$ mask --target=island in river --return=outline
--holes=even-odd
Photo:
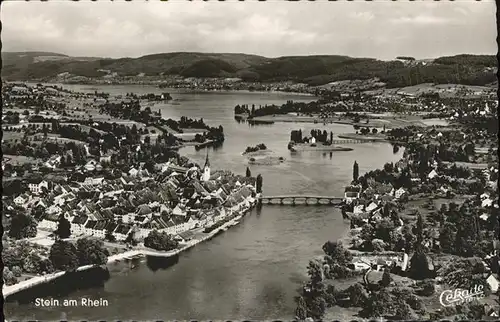
[[[276,153],[269,149],[265,148],[266,149],[261,149],[256,151],[248,152],[244,152],[243,155],[247,158],[250,165],[277,165],[282,163],[286,160],[284,157],[276,155]]]

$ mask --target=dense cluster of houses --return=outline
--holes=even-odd
[[[248,207],[255,202],[255,186],[245,178],[240,177],[241,183],[236,176],[221,172],[211,173],[208,161],[202,172],[197,166],[189,169],[164,164],[158,174],[152,175],[141,170],[139,174],[132,171],[115,179],[91,176],[93,172],[80,172],[79,175],[86,178],[82,181],[69,181],[61,183],[53,183],[41,178],[28,183],[28,191],[10,200],[5,200],[7,211],[15,205],[29,211],[36,209],[43,214],[39,221],[39,228],[52,231],[57,229],[60,216],[64,216],[71,223],[71,232],[74,237],[83,235],[104,238],[109,234],[113,234],[116,240],[124,240],[133,232],[133,239],[142,240],[153,229],[175,235],[180,235],[195,228],[208,226]]]

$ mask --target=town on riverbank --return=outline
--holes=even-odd
[[[400,98],[400,104],[406,105],[404,111],[397,105],[391,105],[405,114],[415,115],[424,111],[448,124],[415,124],[384,126],[382,130],[364,130],[373,124],[372,115],[397,112],[385,107],[379,96],[371,99],[380,102],[370,109],[370,98],[363,108],[354,110],[343,104],[333,113],[344,113],[343,117],[351,119],[357,133],[343,136],[349,138],[369,136],[385,140],[405,149],[402,159],[365,173],[360,173],[358,161],[353,164],[353,179],[345,194],[346,203],[342,208],[342,216],[350,221],[350,233],[343,239],[327,241],[322,247],[324,255],[311,260],[307,268],[309,277],[296,298],[296,318],[302,320],[368,320],[377,318],[401,320],[424,319],[499,320],[499,270],[498,151],[498,100],[487,95],[470,98],[442,99],[438,97]],[[300,108],[290,103],[272,109],[280,112],[308,114],[313,109],[325,116],[324,105],[305,104]],[[303,142],[302,133],[296,130],[292,135],[292,142]],[[321,141],[328,145],[329,135],[320,133]],[[311,131],[311,137],[318,137]]]
[[[4,83],[2,87],[3,111],[2,125],[3,173],[3,200],[2,223],[6,232],[3,236],[3,293],[5,297],[63,276],[67,272],[76,272],[139,256],[171,257],[208,239],[238,223],[244,214],[254,206],[262,189],[262,176],[253,177],[249,171],[242,176],[222,169],[213,171],[208,151],[204,164],[200,165],[179,154],[178,150],[181,146],[204,144],[223,144],[224,134],[222,126],[212,127],[199,120],[182,117],[178,120],[163,119],[160,114],[151,110],[155,102],[172,99],[168,93],[138,96],[132,93],[113,97],[106,93],[77,93],[55,86]]]

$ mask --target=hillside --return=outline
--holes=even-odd
[[[53,53],[30,52],[24,53],[8,53],[2,53],[2,77],[8,80],[48,80],[64,72],[77,76],[94,77],[102,77],[109,72],[119,76],[135,76],[142,74],[147,76],[178,75],[185,77],[238,77],[246,81],[270,82],[275,81],[292,81],[305,83],[311,85],[323,85],[334,81],[378,78],[389,87],[403,87],[422,83],[484,85],[495,82],[497,61],[495,56],[477,55],[460,55],[415,62],[407,64],[401,61],[382,61],[370,58],[356,58],[335,55],[293,56],[270,58],[254,55],[221,53],[193,53],[185,52],[154,54],[136,58],[123,58],[117,59],[74,57]]]

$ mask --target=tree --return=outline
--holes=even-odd
[[[37,236],[37,223],[31,215],[23,213],[19,213],[12,217],[11,224],[9,232],[9,237],[17,239],[31,238]]]
[[[297,306],[295,312],[296,318],[300,320],[305,320],[307,317],[307,306],[303,296],[297,296],[295,299]]]
[[[450,254],[454,253],[454,242],[456,238],[456,232],[453,224],[449,222],[445,222],[443,227],[440,229],[439,238],[440,246],[442,251]]]
[[[368,294],[363,285],[359,283],[356,283],[348,288],[347,290],[349,295],[350,301],[350,305],[354,306],[355,307],[361,307],[366,302],[368,298]]]
[[[421,288],[418,294],[422,296],[430,296],[434,294],[435,292],[435,285],[432,279],[428,279],[430,280],[426,280],[421,284]]]
[[[110,242],[115,242],[116,240],[115,236],[113,235],[112,231],[108,230],[107,229],[105,236],[105,240],[106,240]]]
[[[362,313],[363,316],[370,317],[383,317],[388,314],[392,312],[394,305],[393,300],[390,294],[385,287],[378,292],[375,292],[370,295],[367,301],[365,301]]]
[[[338,264],[343,266],[347,266],[352,260],[352,254],[348,250],[344,248],[341,242],[333,242],[329,241],[324,244],[322,248],[324,252],[328,257],[327,258],[330,263],[328,264]]]
[[[87,265],[102,265],[107,263],[107,259],[109,255],[108,250],[104,246],[103,242],[101,240],[88,238],[82,238],[77,241],[77,253],[80,266]]]
[[[263,179],[261,174],[259,174],[256,179],[256,192],[258,193],[262,193],[262,189]]]
[[[328,285],[325,291],[325,299],[327,306],[331,307],[337,304],[337,298],[339,294],[339,293],[333,285]]]
[[[317,260],[311,260],[307,268],[310,281],[303,287],[302,294],[304,300],[307,308],[307,316],[311,317],[315,319],[321,319],[326,309],[327,304],[325,298],[325,289],[323,268],[321,262]]]
[[[415,248],[421,247],[420,246],[423,241],[424,224],[423,219],[420,213],[418,213],[417,217],[417,221],[415,230],[415,234],[417,238],[417,244]]]
[[[130,231],[125,240],[124,241],[125,243],[129,243],[136,246],[137,242],[135,239],[135,235],[134,231]]]
[[[311,299],[309,307],[309,316],[316,320],[318,320],[322,318],[326,310],[326,300],[321,296],[316,296]]]
[[[388,268],[385,268],[382,278],[381,283],[382,286],[385,287],[389,286],[392,280],[390,273]]]
[[[14,266],[12,269],[12,271],[15,277],[20,277],[22,273],[22,271],[20,267],[18,266]]]
[[[177,248],[179,243],[170,235],[164,232],[159,232],[153,229],[149,234],[144,240],[144,246],[158,250],[165,251],[169,251]]]
[[[3,272],[3,278],[5,282],[6,285],[12,285],[16,283],[17,283],[17,279],[12,271],[10,271],[8,267],[4,267]]]
[[[79,266],[79,261],[76,247],[72,243],[61,240],[56,240],[50,249],[50,253],[49,257],[55,269],[60,270],[69,271],[73,271]]]
[[[395,300],[394,314],[394,318],[398,320],[408,320],[413,319],[414,315],[410,306],[410,305],[400,298],[399,298]]]
[[[358,180],[359,176],[359,166],[357,162],[355,161],[353,165],[353,180],[356,181]]]
[[[410,261],[410,270],[409,272],[411,277],[418,280],[423,279],[429,277],[429,264],[427,256],[420,247],[415,251],[415,252]]]
[[[246,177],[251,177],[251,172],[248,166],[246,169]]]
[[[58,237],[62,239],[69,238],[71,235],[71,225],[68,219],[67,220],[63,214],[59,216],[58,226],[54,234]]]
[[[50,260],[46,259],[43,259],[38,255],[34,253],[30,253],[29,255],[25,257],[22,264],[22,268],[25,272],[33,274],[41,274],[44,272],[49,273],[53,272],[54,269],[52,264]]]

